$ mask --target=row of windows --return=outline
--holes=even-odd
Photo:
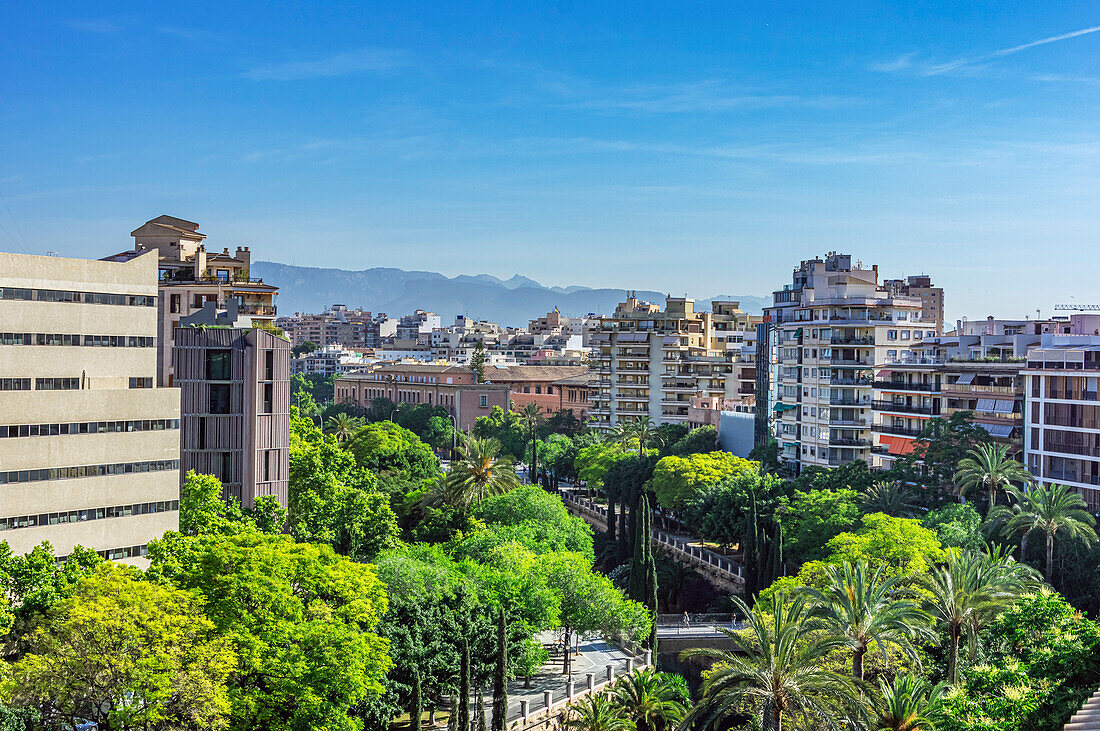
[[[143,545],[100,550],[96,552],[101,557],[108,560],[118,560],[127,558],[147,556],[147,544],[141,544]],[[60,565],[64,563],[68,558],[67,554],[66,556],[59,556],[55,558],[55,564]]]
[[[157,304],[157,296],[59,290],[0,287],[0,299],[7,300],[15,300],[49,302],[70,302],[77,303],[153,307]]]
[[[179,470],[179,459],[175,460],[161,460],[121,463],[49,468],[0,472],[0,484],[8,484],[116,475],[174,470]]]
[[[0,378],[0,391],[31,391],[31,378]]]
[[[76,390],[80,389],[80,378],[58,377],[53,377],[49,378],[35,378],[35,390],[41,391],[48,390]]]
[[[179,510],[179,500],[171,500],[100,508],[95,508],[4,518],[0,517],[0,531],[32,527],[70,523],[85,522],[93,520],[177,511]]]
[[[38,345],[61,346],[112,347],[153,347],[155,343],[155,337],[139,336],[61,334],[41,333],[0,333],[0,345]]]
[[[129,377],[129,389],[136,389],[143,388],[146,389],[153,388],[153,381],[152,377]]]
[[[102,421],[71,423],[0,425],[0,438],[89,434],[148,431],[175,430],[180,428],[180,419],[158,419],[152,420]]]

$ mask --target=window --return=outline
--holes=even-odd
[[[479,397],[479,406],[485,408],[483,407],[487,407],[487,395],[481,394]]]
[[[229,380],[231,377],[230,373],[231,355],[231,350],[207,350],[206,355],[206,380]]]
[[[129,389],[153,388],[152,377],[129,377]]]
[[[0,378],[0,391],[27,391],[31,390],[31,378]]]
[[[910,339],[910,331],[908,330],[902,330],[901,333],[901,338],[902,340],[906,340]]]
[[[211,384],[209,387],[210,391],[209,400],[209,413],[214,414],[226,414],[230,413],[230,388],[229,384]]]
[[[897,340],[898,333],[897,330],[887,330],[887,340]]]
[[[547,394],[553,394],[553,386],[547,386]]]
[[[274,350],[265,350],[265,380],[274,380]]]
[[[268,414],[273,413],[273,384],[269,383],[263,384],[263,413]]]
[[[35,381],[35,390],[76,390],[80,388],[80,378],[37,378]]]
[[[170,313],[177,314],[181,312],[181,294],[172,294],[170,298]]]
[[[535,392],[536,394],[540,394],[542,393],[541,388],[541,386],[535,386]]]

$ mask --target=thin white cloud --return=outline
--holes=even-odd
[[[964,58],[931,67],[924,72],[925,76],[937,75],[977,64],[986,62],[1007,56],[1029,49],[1040,46],[1086,35],[1100,31],[1100,25],[1098,25],[1067,33],[1049,37],[1012,47],[998,50],[985,55],[970,59]]]
[[[913,67],[913,60],[916,55],[915,51],[902,55],[891,61],[881,62],[869,64],[867,68],[871,71],[883,73],[891,73],[909,69]]]
[[[288,81],[327,78],[363,73],[385,73],[406,65],[408,60],[405,54],[396,51],[379,49],[360,49],[355,51],[345,52],[314,60],[285,62],[260,66],[248,71],[243,75],[255,81]]]
[[[827,109],[848,105],[858,100],[836,96],[746,92],[734,89],[724,82],[712,80],[675,84],[646,84],[602,90],[598,89],[585,89],[586,84],[544,86],[550,93],[566,98],[559,106],[598,111],[642,112],[656,114],[698,113],[796,107]]]

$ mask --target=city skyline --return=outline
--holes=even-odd
[[[540,14],[506,9],[382,5],[365,12],[329,8],[307,17],[276,8],[245,14],[214,5],[151,5],[139,11],[17,4],[4,12],[13,36],[0,55],[3,126],[16,143],[0,159],[0,250],[96,258],[116,252],[135,224],[161,212],[203,222],[211,247],[260,246],[265,260],[348,269],[388,266],[462,274],[524,275],[546,285],[650,289],[701,297],[728,294],[766,296],[788,279],[794,263],[836,250],[877,265],[886,278],[928,273],[946,291],[947,322],[963,317],[1049,315],[1054,303],[1096,301],[1089,272],[1100,262],[1096,127],[1100,79],[1089,75],[1100,43],[1100,20],[1081,9],[1028,5],[890,10],[861,5],[812,10],[702,7],[676,16],[654,8],[565,5]]]

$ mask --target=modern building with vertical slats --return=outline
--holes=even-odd
[[[288,498],[290,384],[290,342],[263,327],[255,327],[248,317],[239,317],[234,302],[226,312],[218,312],[211,302],[205,310],[183,319],[175,330],[174,362],[176,383],[181,393],[182,433],[181,455],[183,475],[189,470],[218,477],[224,487],[224,497],[239,499],[244,507],[251,507],[259,495],[274,495],[285,508]]]
[[[0,538],[19,554],[49,540],[57,556],[66,556],[79,544],[110,558],[140,562],[149,541],[178,526],[180,390],[157,387],[157,256],[152,252],[121,262],[112,262],[0,253]]]

